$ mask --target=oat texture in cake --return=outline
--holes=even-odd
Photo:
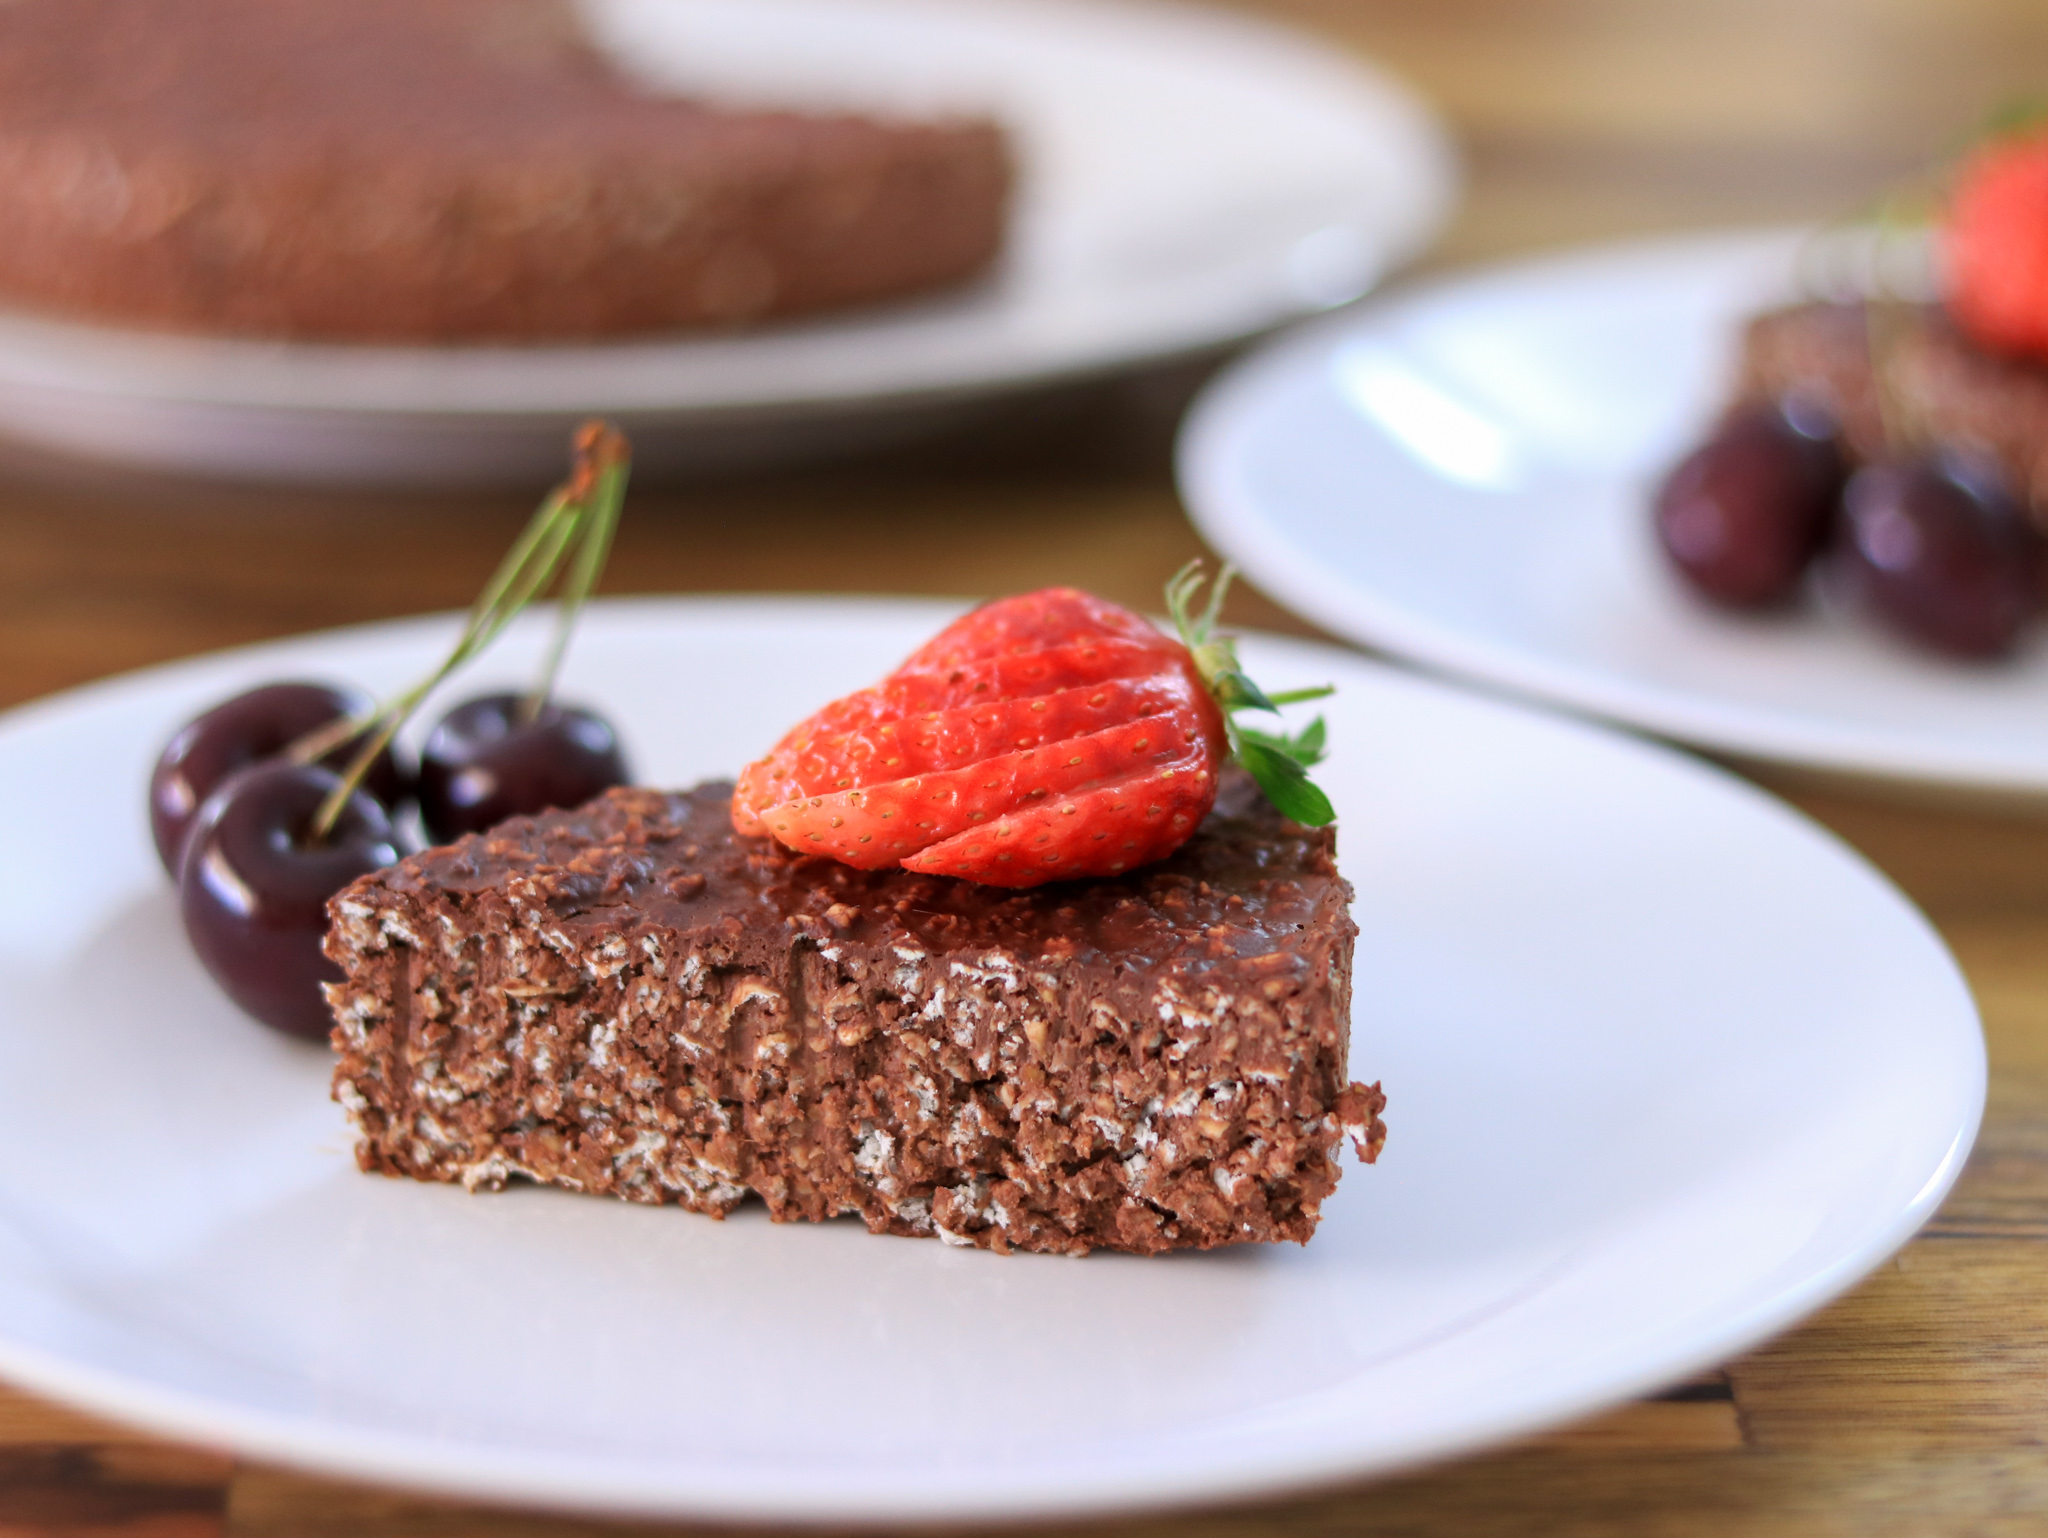
[[[361,878],[332,901],[328,953],[346,975],[335,987],[336,1093],[355,1121],[364,1169],[488,1189],[514,1177],[723,1216],[752,1195],[779,1221],[856,1215],[874,1230],[996,1250],[1153,1252],[1312,1236],[1348,1140],[1370,1161],[1384,1136],[1379,1087],[1346,1082],[1353,928],[1329,830],[1288,823],[1234,770],[1201,831],[1170,858],[1124,876],[1013,891],[900,870],[863,871],[733,832],[727,785],[685,793],[618,790],[582,809],[519,819]]]

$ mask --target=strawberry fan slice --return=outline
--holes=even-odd
[[[1129,611],[1074,589],[1050,589],[988,604],[949,626],[882,682],[836,701],[802,723],[742,775],[733,801],[736,827],[867,870],[895,866],[1007,886],[1116,874],[1164,856],[1186,839],[1209,811],[1229,739],[1222,715],[1188,649]]]

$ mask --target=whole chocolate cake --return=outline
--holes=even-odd
[[[1289,824],[1235,771],[1202,829],[1170,858],[1118,878],[1005,890],[897,869],[865,872],[733,832],[728,785],[679,794],[619,789],[577,811],[517,819],[361,878],[331,901],[327,951],[346,976],[329,990],[337,1021],[335,1094],[355,1119],[364,1169],[491,1188],[514,1176],[721,1215],[757,1194],[778,1221],[858,1214],[871,1229],[1005,1251],[1165,1250],[1312,1236],[1346,1135],[1370,1161],[1384,1139],[1379,1088],[1346,1082],[1352,926],[1330,832]]]
[[[117,324],[291,338],[407,341],[568,339],[740,324],[921,292],[981,273],[1000,250],[1012,171],[1002,133],[990,122],[919,123],[731,109],[657,95],[629,80],[582,40],[567,0],[8,0],[0,20],[0,302]]]

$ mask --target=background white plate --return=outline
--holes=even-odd
[[[1985,1091],[1982,1043],[1970,998],[1938,939],[1897,893],[1830,837],[1744,783],[1665,750],[1395,673],[1336,650],[1253,638],[1247,660],[1271,687],[1334,680],[1329,770],[1360,925],[1352,1072],[1388,1087],[1391,1137],[1378,1167],[1349,1166],[1312,1244],[1162,1258],[997,1256],[869,1235],[856,1223],[775,1227],[754,1207],[726,1222],[528,1187],[487,1196],[357,1174],[323,1050],[273,1037],[226,1006],[189,955],[144,829],[142,783],[158,743],[183,717],[241,685],[309,672],[384,687],[413,675],[452,631],[439,619],[339,633],[148,671],[14,712],[0,734],[0,1372],[105,1412],[326,1470],[510,1500],[710,1516],[835,1520],[1008,1517],[1216,1497],[1392,1468],[1574,1415],[1723,1359],[1848,1287],[1931,1214],[1968,1153]],[[576,642],[568,689],[613,711],[645,777],[672,783],[732,770],[804,711],[888,668],[951,612],[928,603],[731,600],[602,604]],[[510,682],[529,631],[481,672]]]
[[[1989,668],[1932,659],[1817,603],[1786,617],[1727,616],[1694,600],[1666,569],[1654,545],[1647,505],[1659,477],[1704,431],[1722,402],[1743,315],[1791,296],[1799,236],[1778,231],[1639,243],[1521,264],[1397,295],[1278,343],[1232,369],[1197,404],[1181,436],[1181,489],[1199,527],[1275,598],[1335,632],[1431,666],[1729,753],[1832,771],[2035,797],[2048,793],[2048,632],[2038,626],[2014,662]]]
[[[1457,178],[1444,135],[1414,94],[1365,63],[1273,26],[1189,7],[1055,0],[582,0],[596,36],[644,79],[697,97],[808,107],[993,114],[1013,131],[1023,178],[1003,266],[972,290],[738,335],[553,347],[340,347],[143,335],[0,314],[0,432],[92,457],[189,470],[335,481],[520,480],[554,473],[568,425],[597,411],[622,421],[646,464],[727,464],[837,446],[901,427],[905,411],[1220,345],[1356,296],[1432,236],[1449,210]]]

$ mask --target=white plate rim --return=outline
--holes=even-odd
[[[894,1493],[852,1501],[811,1491],[762,1499],[746,1490],[682,1491],[663,1478],[622,1479],[617,1465],[568,1458],[536,1471],[513,1454],[459,1456],[359,1429],[308,1427],[76,1364],[0,1332],[0,1372],[38,1392],[182,1440],[195,1440],[328,1473],[489,1502],[621,1515],[814,1525],[876,1520],[928,1526],[968,1519],[1073,1517],[1192,1506],[1227,1499],[1254,1499],[1369,1478],[1469,1452],[1615,1404],[1713,1365],[1762,1342],[1837,1297],[1896,1251],[1933,1215],[1959,1175],[1982,1122],[1986,1087],[1985,1047],[1966,985],[1936,931],[1889,879],[1846,842],[1735,774],[1659,744],[1464,690],[1354,656],[1344,660],[1393,688],[1458,699],[1496,714],[1587,739],[1739,799],[1792,832],[1828,847],[1881,889],[1945,964],[1970,1027],[1963,1037],[1973,1091],[1966,1119],[1916,1195],[1857,1246],[1801,1281],[1695,1335],[1689,1348],[1559,1393],[1538,1391],[1508,1401],[1451,1432],[1390,1447],[1363,1457],[1338,1442],[1290,1458],[1266,1456],[1247,1468],[1221,1463],[1200,1476],[1137,1481],[1108,1476],[1023,1500],[1010,1491],[964,1502],[954,1490],[924,1501]],[[279,649],[443,633],[459,617],[449,614],[370,623],[247,645],[155,665],[74,688],[0,713],[0,739],[113,704],[185,674],[241,667]],[[599,601],[592,610],[626,623],[636,614],[744,612],[776,607],[852,616],[911,611],[942,621],[963,606],[950,601],[783,594]],[[1283,636],[1251,638],[1311,660],[1328,647]]]

